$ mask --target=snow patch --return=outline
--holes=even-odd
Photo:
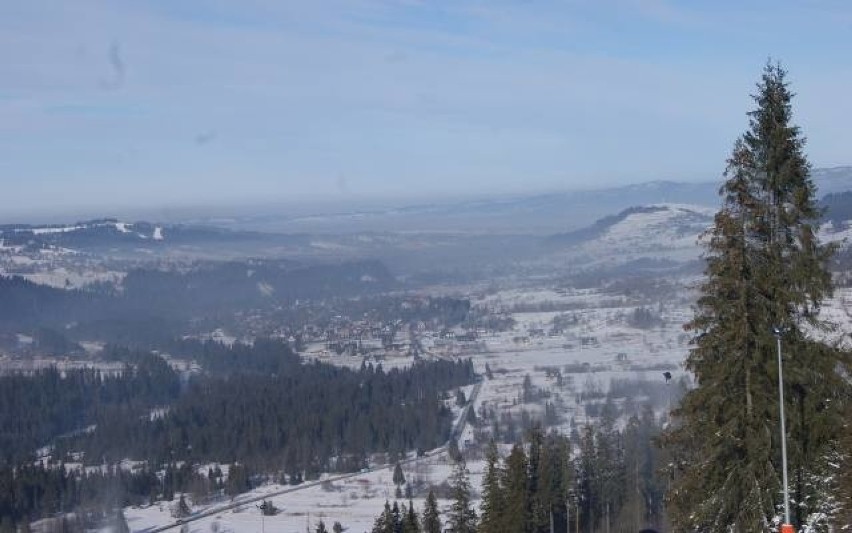
[[[265,282],[258,282],[257,285],[258,291],[264,296],[269,297],[273,295],[275,291],[274,287],[269,284]]]

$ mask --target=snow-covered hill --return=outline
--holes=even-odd
[[[712,224],[714,209],[690,205],[668,204],[652,205],[637,212],[630,213],[607,229],[593,245],[599,247],[632,251],[648,251],[692,248],[697,245],[698,237]]]
[[[603,258],[615,255],[625,258],[634,258],[638,256],[669,256],[674,252],[681,256],[684,251],[688,257],[697,256],[699,248],[698,240],[701,234],[712,225],[714,210],[708,207],[680,204],[657,204],[646,206],[629,208],[615,215],[601,219],[591,226],[575,231],[552,236],[547,240],[551,245],[568,250]]]
[[[101,219],[69,224],[31,225],[13,224],[0,226],[0,238],[6,245],[53,246],[82,247],[135,243],[147,241],[163,241],[167,234],[162,226],[145,222],[129,223],[111,219]]]

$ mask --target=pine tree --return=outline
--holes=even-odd
[[[486,450],[486,466],[482,486],[481,518],[479,533],[504,533],[503,514],[505,503],[505,496],[500,483],[503,476],[499,462],[500,460],[496,444],[492,439]]]
[[[545,437],[541,452],[541,459],[539,463],[539,501],[546,514],[547,521],[544,530],[549,533],[551,519],[557,524],[565,524],[565,503],[568,493],[570,474],[570,446],[566,438],[556,433],[551,433]]]
[[[596,469],[597,473],[595,480],[598,484],[598,492],[601,497],[601,504],[600,515],[605,524],[609,524],[608,531],[611,527],[613,518],[624,501],[624,476],[623,446],[621,442],[621,436],[615,427],[616,418],[614,405],[608,399],[602,410],[600,423],[596,436]]]
[[[404,516],[402,526],[402,533],[420,533],[420,524],[412,501],[410,500],[407,508],[403,505],[403,514]]]
[[[442,525],[437,505],[437,501],[433,491],[430,490],[425,503],[422,520],[422,529],[423,533],[442,533]]]
[[[469,474],[466,465],[464,461],[459,461],[456,464],[450,479],[452,503],[448,520],[448,524],[454,533],[474,533],[476,529],[477,518],[474,510],[471,505]]]
[[[395,501],[392,507],[391,515],[392,517],[393,533],[402,533],[402,527],[403,523],[402,518],[403,514],[401,512],[397,501]]]
[[[577,460],[577,489],[581,507],[582,520],[588,529],[594,528],[600,515],[601,502],[600,485],[600,477],[598,469],[598,452],[595,440],[595,429],[587,425],[583,430],[579,440],[580,450]]]
[[[174,516],[177,518],[182,518],[188,516],[191,512],[183,494],[181,494],[177,505],[174,511]]]
[[[398,486],[405,483],[405,477],[399,462],[397,462],[393,473],[393,483]]]
[[[328,533],[328,531],[323,521],[321,520],[320,520],[316,528],[315,533]]]
[[[522,446],[517,444],[512,449],[505,462],[504,477],[502,484],[504,493],[505,503],[503,515],[504,531],[522,533],[530,531],[531,527],[527,470],[528,466],[527,459]]]
[[[376,519],[371,533],[395,533],[395,525],[393,512],[388,501],[386,501],[383,512]]]
[[[346,530],[345,529],[339,521],[335,521],[332,528],[332,532],[335,533],[342,533]]]
[[[707,246],[706,276],[693,320],[686,327],[695,334],[686,367],[694,374],[697,386],[687,394],[677,412],[677,423],[664,439],[676,455],[679,472],[669,495],[674,523],[679,530],[764,531],[778,513],[780,487],[780,448],[775,327],[784,327],[785,363],[785,394],[788,429],[789,460],[798,502],[796,523],[802,523],[809,497],[803,480],[811,473],[836,437],[842,396],[849,386],[838,377],[839,353],[810,339],[804,328],[823,328],[816,315],[822,300],[831,294],[831,278],[826,266],[834,248],[820,244],[815,234],[819,215],[799,129],[791,124],[791,98],[785,71],[779,66],[769,64],[758,86],[748,131],[734,145],[721,191],[724,205],[715,218]]]

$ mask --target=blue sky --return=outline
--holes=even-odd
[[[718,178],[732,143],[745,127],[750,93],[769,55],[787,66],[796,92],[795,117],[809,139],[807,151],[814,166],[852,164],[852,4],[845,1],[670,2],[663,0],[534,1],[249,0],[29,1],[0,3],[0,210],[12,213],[36,209],[221,204],[230,202],[432,196],[585,188],[661,179],[704,180]]]

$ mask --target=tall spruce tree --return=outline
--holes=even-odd
[[[821,302],[831,294],[831,278],[826,266],[834,248],[820,244],[816,234],[819,212],[809,166],[803,152],[804,140],[798,128],[792,124],[791,93],[782,67],[768,64],[757,87],[747,133],[735,143],[720,193],[724,200],[707,241],[706,274],[693,320],[685,327],[694,334],[686,366],[695,376],[696,387],[686,395],[664,440],[676,455],[678,468],[669,495],[674,526],[680,531],[767,531],[779,513],[781,467],[775,327],[783,327],[785,387],[789,456],[797,524],[801,524],[816,505],[804,480],[817,469],[837,437],[841,409],[849,387],[836,372],[844,354],[815,341],[809,333],[826,326],[816,317]]]
[[[388,501],[386,501],[384,507],[383,512],[376,518],[371,533],[395,533],[398,523],[395,519],[395,517],[391,507]],[[398,508],[397,510],[397,518],[398,516]]]
[[[479,533],[504,533],[505,527],[503,514],[505,507],[505,495],[501,486],[502,470],[500,466],[500,459],[496,444],[492,439],[486,450],[486,463],[482,486],[481,517]]]
[[[410,499],[407,509],[403,504],[403,514],[404,516],[402,526],[402,533],[421,533],[420,524],[412,501]]]
[[[392,507],[392,513],[393,529],[394,533],[402,533],[403,523],[403,519],[404,513],[402,513],[396,500]]]
[[[423,533],[442,533],[442,526],[436,498],[433,491],[430,490],[425,502],[422,519],[422,529]]]
[[[541,485],[542,463],[542,453],[544,436],[540,426],[535,425],[528,432],[527,438],[529,443],[527,483],[530,524],[531,530],[535,533],[544,533],[548,528],[549,512],[548,503],[544,501],[544,492]]]
[[[530,500],[527,471],[528,467],[527,457],[521,445],[516,443],[506,459],[502,482],[505,506],[503,514],[505,531],[523,533],[531,531]]]
[[[451,494],[452,502],[448,519],[448,525],[454,533],[476,533],[477,517],[471,503],[469,475],[466,465],[464,461],[460,461],[456,463],[450,479]]]
[[[397,462],[394,470],[392,479],[394,484],[398,487],[406,483],[406,479],[404,473],[399,462]]]

